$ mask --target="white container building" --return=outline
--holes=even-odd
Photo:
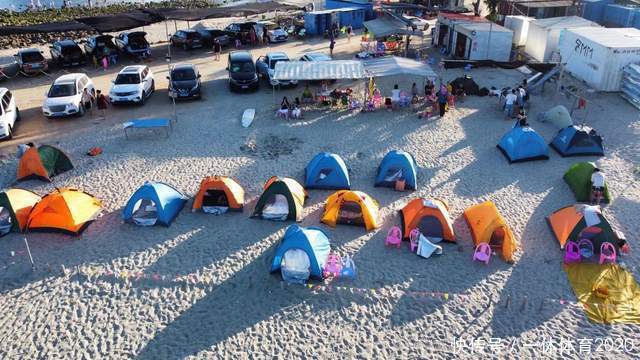
[[[565,70],[577,78],[585,82],[591,87],[599,91],[620,91],[624,67],[630,64],[640,64],[640,30],[633,28],[597,28],[589,27],[585,28],[570,29],[563,31],[560,37],[560,49],[561,61],[565,66]]]
[[[552,60],[553,54],[553,61],[558,54],[558,43],[561,31],[568,29],[583,27],[601,27],[596,23],[577,16],[570,16],[566,17],[559,17],[535,20],[530,23],[528,31],[525,52],[539,62],[548,62]]]
[[[512,48],[513,31],[494,23],[486,22],[476,22],[474,23],[465,23],[457,25],[454,29],[451,53],[454,57],[469,60],[491,60],[501,62],[509,62]]]
[[[505,17],[504,23],[504,27],[505,27],[513,31],[513,44],[518,47],[521,46],[525,46],[526,44],[530,22],[536,19],[530,17],[522,16],[512,16],[510,15]]]

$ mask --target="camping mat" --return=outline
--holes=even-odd
[[[582,304],[587,317],[593,322],[610,324],[615,323],[625,323],[640,324],[640,287],[630,272],[616,264],[606,264],[602,265],[591,263],[578,263],[564,266],[566,272],[577,298]]]

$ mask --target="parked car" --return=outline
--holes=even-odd
[[[249,33],[251,29],[255,30],[258,37],[263,33],[257,31],[255,22],[245,22],[243,23],[233,23],[228,25],[224,30],[231,38],[230,40],[233,41],[238,38],[244,43],[249,42]]]
[[[261,21],[257,22],[256,26],[258,30],[257,33],[262,35],[263,31],[267,32],[268,41],[271,43],[284,42],[288,40],[288,33],[282,27],[275,23],[270,21]]]
[[[72,40],[68,39],[54,42],[50,48],[51,59],[60,66],[65,67],[76,66],[85,64],[86,60],[83,52],[81,48]]]
[[[331,57],[325,54],[319,53],[308,53],[303,55],[300,59],[300,61],[331,61],[332,59]]]
[[[411,23],[415,29],[421,31],[425,31],[429,29],[429,22],[426,20],[419,17],[411,16],[407,15],[403,15],[403,17]]]
[[[84,89],[88,89],[91,94],[95,96],[95,88],[93,82],[86,74],[80,73],[70,73],[58,77],[53,83],[46,95],[42,109],[44,116],[49,118],[73,115],[84,115],[86,109],[82,101],[82,96]]]
[[[233,35],[226,31],[218,29],[204,27],[202,28],[196,29],[201,35],[204,46],[209,48],[213,46],[214,40],[218,40],[222,48],[223,47],[227,47],[230,43]]]
[[[170,42],[172,46],[176,47],[180,47],[185,50],[189,50],[203,47],[202,37],[200,33],[192,29],[188,29],[184,30],[180,30],[178,31],[170,37]]]
[[[147,65],[131,65],[123,68],[118,74],[115,80],[112,81],[113,84],[109,92],[109,96],[111,104],[128,103],[134,103],[143,104],[152,94],[155,90],[155,84],[152,72]]]
[[[151,54],[151,49],[149,44],[146,38],[146,32],[137,31],[135,32],[124,32],[119,34],[114,40],[116,45],[120,52],[128,54],[133,57],[138,58],[145,58]]]
[[[168,90],[171,97],[172,92],[176,99],[201,98],[201,75],[195,65],[191,64],[179,64],[172,67],[170,74],[167,78],[169,81]]]
[[[91,36],[84,41],[84,47],[85,53],[89,56],[95,55],[97,59],[106,56],[113,55],[114,51],[117,54],[119,51],[113,41],[113,36],[109,35],[94,35],[96,36]]]
[[[259,80],[253,60],[253,59],[250,53],[246,51],[231,51],[228,56],[228,63],[227,68],[229,75],[229,86],[231,91],[238,90],[245,90],[250,89],[257,90],[259,87]]]
[[[0,139],[11,139],[16,122],[20,120],[20,116],[19,109],[17,108],[15,100],[11,92],[6,88],[0,88]]]
[[[20,71],[24,73],[29,75],[38,73],[48,70],[48,63],[40,50],[34,48],[20,49],[14,56]]]
[[[282,52],[271,52],[263,56],[259,57],[256,62],[256,68],[258,73],[262,78],[267,80],[270,85],[274,86],[281,85],[285,86],[292,85],[294,86],[297,85],[298,80],[277,80],[273,79],[276,63],[290,60],[286,53]]]

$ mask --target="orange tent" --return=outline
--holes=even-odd
[[[41,199],[38,195],[28,190],[16,188],[6,190],[0,193],[0,217],[1,219],[3,214],[8,214],[7,218],[10,222],[10,231],[20,232],[25,229],[29,215],[32,209]],[[0,229],[0,237],[4,234]]]
[[[408,241],[411,230],[418,228],[423,235],[430,237],[437,237],[447,241],[454,242],[456,241],[447,205],[444,201],[437,199],[432,199],[416,198],[408,203],[404,208],[400,210],[400,214],[403,236]]]
[[[27,229],[31,231],[58,231],[76,235],[80,234],[96,217],[100,211],[101,207],[101,202],[91,195],[75,189],[64,188],[55,190],[43,197],[41,201],[34,207],[29,216],[27,225]]]
[[[220,176],[212,176],[204,178],[200,184],[200,188],[193,202],[192,211],[200,210],[204,206],[224,206],[229,207],[230,210],[242,211],[244,204],[244,190],[236,181],[228,177]]]
[[[618,239],[607,219],[603,215],[599,206],[590,206],[581,204],[569,206],[560,209],[547,217],[547,222],[560,245],[563,249],[568,241],[579,242],[581,232],[587,228],[597,227],[601,230],[598,235],[592,239],[598,250],[602,242],[606,241],[616,245],[618,244]],[[597,220],[595,224],[588,224],[584,214],[591,212],[594,220]]]
[[[364,225],[367,230],[372,230],[378,227],[378,215],[379,211],[378,204],[375,200],[366,194],[359,191],[341,190],[335,192],[327,198],[323,215],[320,221],[334,228],[338,224],[343,224]]]
[[[480,243],[488,243],[492,248],[501,251],[504,261],[513,262],[513,253],[517,250],[518,244],[511,230],[504,219],[500,214],[494,203],[489,200],[480,204],[467,208],[464,212],[464,216],[470,228],[473,241],[476,246]]]
[[[33,147],[26,150],[20,159],[17,171],[17,181],[35,178],[45,181],[51,181],[51,177],[74,168],[68,156],[61,150],[55,147],[47,145],[41,145],[39,148]]]

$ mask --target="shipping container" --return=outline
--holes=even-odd
[[[582,17],[589,20],[602,24],[604,19],[605,7],[610,4],[614,3],[614,0],[583,0],[583,10]]]
[[[632,6],[619,5],[615,4],[611,4],[606,6],[602,23],[607,26],[614,27],[632,27],[634,23],[634,17],[640,16],[640,8]]]
[[[491,60],[501,62],[509,62],[512,48],[513,31],[494,23],[479,22],[481,23],[470,23],[460,24],[456,26],[453,34],[453,39],[451,55],[455,57],[470,60]]]
[[[601,27],[596,23],[577,16],[569,16],[567,17],[560,17],[534,20],[530,24],[525,48],[525,52],[538,62],[548,62],[552,60],[552,55],[558,55],[558,41],[562,30],[581,27]]]
[[[530,22],[534,20],[534,18],[523,16],[506,16],[504,22],[504,27],[509,29],[513,31],[513,43],[517,46],[525,46],[528,33],[529,27]]]
[[[563,63],[566,63],[565,70],[586,83],[595,90],[602,91],[620,91],[623,69],[627,64],[640,63],[640,30],[633,28],[597,28],[591,27],[564,30],[560,37],[560,53]]]
[[[325,9],[335,9],[351,7],[350,8],[356,7],[354,8],[364,9],[364,18],[363,22],[366,21],[372,20],[376,18],[375,13],[373,9],[373,3],[366,0],[325,0]]]

